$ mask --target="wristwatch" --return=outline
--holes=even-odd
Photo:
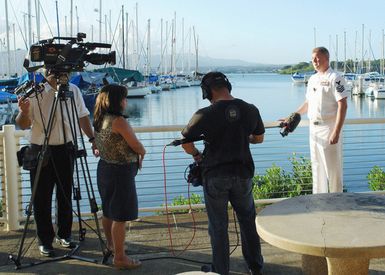
[[[199,155],[200,153],[199,149],[198,151],[197,149],[196,153],[195,153],[191,156],[195,157]]]

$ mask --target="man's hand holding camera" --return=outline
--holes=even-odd
[[[16,119],[17,124],[19,125],[21,129],[25,129],[31,126],[31,121],[29,118],[30,102],[29,98],[22,99],[24,98],[22,97],[18,97],[18,105],[19,113]]]

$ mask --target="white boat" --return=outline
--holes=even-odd
[[[152,85],[147,87],[149,88],[149,89],[151,93],[160,93],[158,92],[162,91],[162,87],[159,85]]]
[[[190,87],[190,83],[188,81],[184,76],[180,77],[178,76],[175,81],[175,84],[177,88],[186,87]]]
[[[364,93],[366,97],[374,97],[374,93],[375,87],[369,86],[371,87],[366,88],[365,92]]]
[[[197,79],[192,79],[188,80],[188,81],[191,87],[192,86],[200,86],[201,82],[201,80]]]
[[[373,95],[375,99],[385,99],[385,88],[383,87],[378,88],[373,90]]]
[[[308,81],[311,75],[309,74],[297,73],[297,72],[293,74],[292,74],[291,78],[292,78],[293,83],[299,84],[301,83],[305,83],[305,85]]]
[[[151,91],[147,88],[149,87],[140,87],[142,86],[134,87],[129,87],[127,86],[128,93],[127,94],[127,98],[137,97],[142,98],[149,94],[150,92]]]

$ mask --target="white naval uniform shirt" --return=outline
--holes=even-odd
[[[30,97],[30,104],[29,117],[32,122],[30,142],[32,144],[43,145],[45,134],[44,128],[47,128],[50,115],[54,101],[56,91],[47,83],[44,83],[45,88],[43,92],[34,97]],[[71,132],[70,123],[75,122],[77,131],[75,132],[79,137],[81,133],[78,127],[78,121],[72,119],[71,99],[66,97],[66,103],[68,107],[70,118],[68,116],[64,102],[59,99],[54,117],[53,125],[49,141],[49,145],[60,145],[73,140]],[[78,87],[70,83],[69,85],[69,89],[73,94],[77,112],[79,118],[81,118],[89,115],[89,112],[85,105],[81,92]],[[64,137],[60,107],[61,103],[63,107],[64,126],[66,135],[66,140]],[[42,117],[39,110],[38,101],[41,109]]]
[[[337,102],[342,99],[348,96],[349,94],[345,87],[346,83],[344,78],[329,67],[329,68],[326,72],[322,73],[319,72],[311,76],[308,82],[307,90],[306,94],[306,98],[308,102],[308,117],[310,121],[323,121],[332,120],[336,118],[338,106]]]

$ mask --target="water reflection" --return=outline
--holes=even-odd
[[[262,118],[267,121],[273,121],[286,116],[297,109],[300,104],[305,100],[306,89],[306,85],[293,85],[290,76],[274,74],[230,74],[229,79],[232,83],[233,87],[232,94],[236,97],[243,99],[255,105],[259,108]],[[208,100],[202,100],[200,86],[167,91],[156,94],[147,95],[145,98],[129,98],[127,106],[126,113],[129,117],[130,123],[135,126],[150,126],[159,125],[186,124],[196,110],[209,105]],[[348,98],[348,105],[347,118],[384,117],[385,113],[385,100],[377,100],[365,97],[352,96]]]
[[[128,99],[126,113],[129,117],[130,123],[135,126],[173,125],[174,124],[186,124],[194,112],[203,107],[208,105],[208,102],[201,99],[201,91],[199,87],[191,87],[168,91],[164,91],[158,94],[154,94],[148,95],[144,98],[136,99]]]

